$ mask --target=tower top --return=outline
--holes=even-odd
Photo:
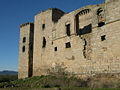
[[[105,0],[105,2],[108,2],[115,1],[117,0]]]
[[[34,24],[30,22],[26,22],[28,23],[21,24],[20,27],[21,28],[24,26]]]
[[[105,2],[109,2],[111,0],[105,0]]]

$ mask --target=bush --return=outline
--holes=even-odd
[[[17,75],[0,75],[0,83],[3,82],[7,82],[11,81],[16,80],[18,79]]]

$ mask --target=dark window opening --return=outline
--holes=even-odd
[[[56,48],[55,46],[54,51],[57,51],[57,47]]]
[[[69,42],[66,43],[66,48],[70,48],[71,47],[71,43]]]
[[[102,35],[104,36],[101,36],[101,41],[107,40],[106,39],[106,35]]]
[[[22,52],[25,52],[25,46],[22,47]]]
[[[101,27],[105,25],[105,22],[99,22],[98,25],[98,27]]]
[[[45,29],[45,24],[42,24],[42,29]]]
[[[43,44],[42,48],[45,48],[46,46],[46,40],[44,36],[43,39]]]
[[[26,37],[23,38],[23,43],[27,42],[26,41]]]
[[[70,36],[71,32],[70,34],[70,24],[67,24],[66,27],[66,32],[67,36]]]
[[[87,34],[92,32],[92,24],[90,24],[86,26],[83,27],[85,28],[79,29],[78,34],[78,35],[82,35]]]
[[[52,40],[52,44],[53,46],[53,42]]]

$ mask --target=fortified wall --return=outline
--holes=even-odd
[[[45,11],[43,11],[37,14],[34,19],[34,23],[30,23],[22,24],[20,29],[20,38],[19,59],[19,78],[23,78],[27,77],[43,75],[47,74],[47,70],[52,67],[54,67],[58,64],[66,66],[68,71],[78,75],[89,75],[97,73],[120,73],[120,26],[119,28],[120,22],[120,0],[106,0],[106,2],[102,4],[96,5],[92,5],[81,8],[69,13],[66,13],[58,9],[54,8],[49,9]]]

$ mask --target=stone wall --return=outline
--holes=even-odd
[[[96,73],[120,73],[120,69],[119,71],[120,65],[120,47],[119,49],[120,42],[119,44],[120,29],[119,24],[120,26],[120,5],[119,7],[120,1],[118,0],[112,0],[103,4],[97,5],[92,5],[81,8],[69,13],[65,13],[62,11],[58,9],[49,9],[36,15],[34,25],[35,23],[34,40],[33,62],[33,76],[43,75],[47,74],[47,70],[52,67],[54,67],[58,64],[64,65],[67,69],[68,71],[78,75],[85,74],[90,75]],[[26,70],[25,73],[27,72]]]

